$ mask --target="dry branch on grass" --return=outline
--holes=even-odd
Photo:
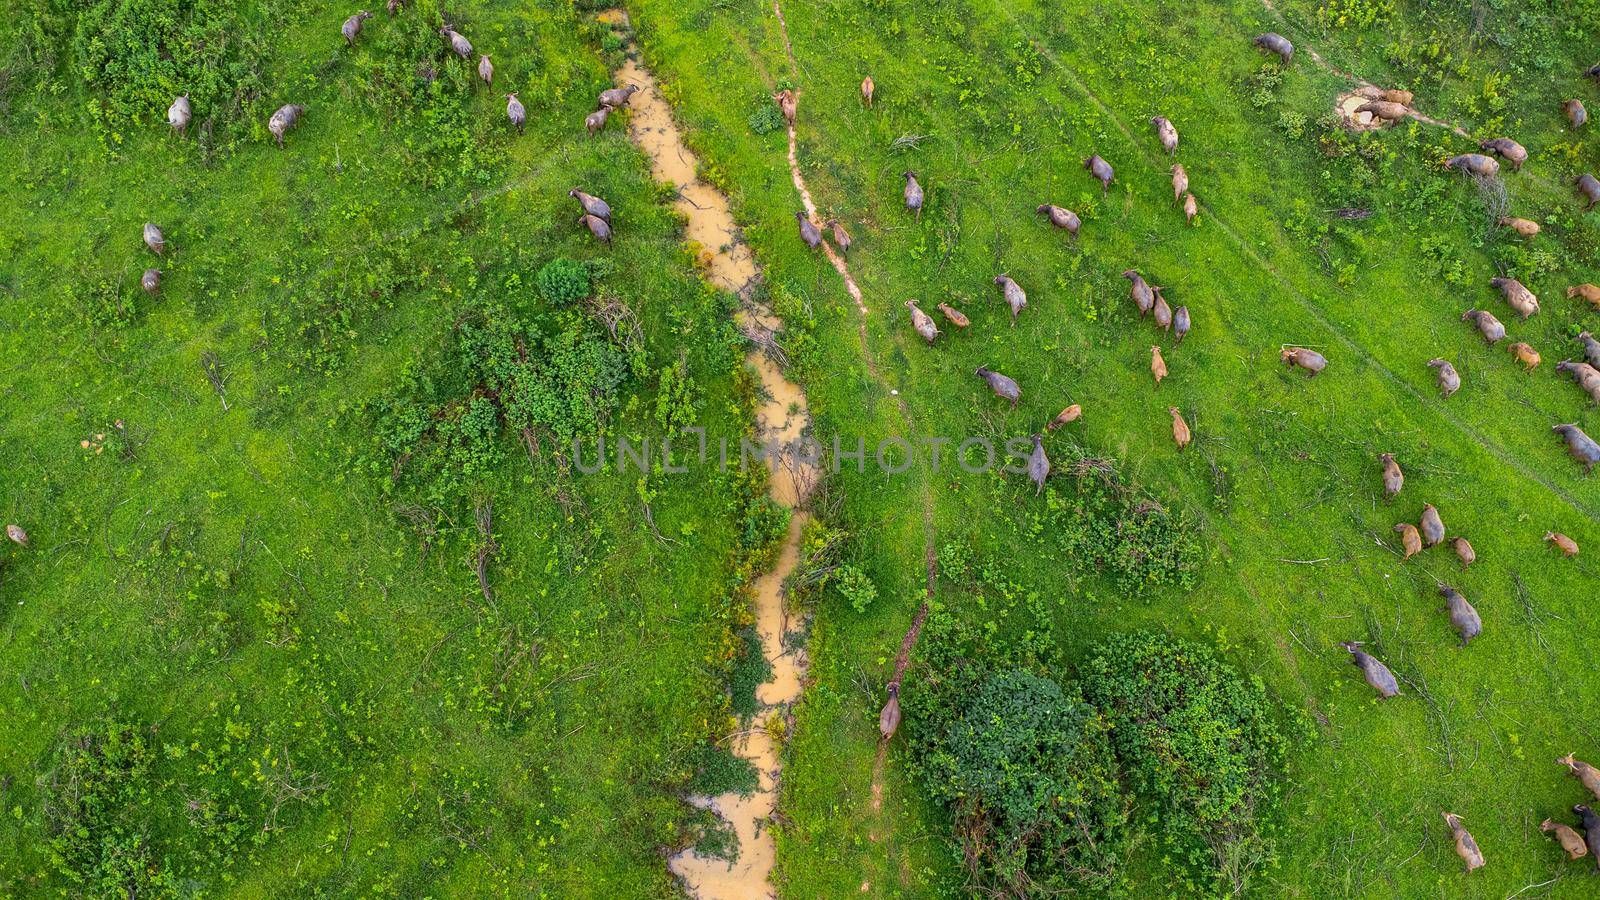
[[[226,396],[226,383],[227,377],[223,372],[222,364],[216,354],[210,351],[205,351],[200,358],[200,364],[203,372],[218,396],[224,411],[228,411],[229,405]]]
[[[486,495],[474,500],[474,514],[479,537],[479,543],[475,555],[474,568],[484,600],[491,610],[496,609],[495,599],[488,578],[488,564],[500,547],[492,535],[493,498]]]

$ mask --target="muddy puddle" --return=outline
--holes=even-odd
[[[1355,131],[1368,131],[1380,129],[1384,126],[1385,120],[1376,117],[1370,112],[1358,112],[1360,107],[1370,102],[1371,98],[1358,91],[1341,93],[1336,99],[1335,110],[1346,128]]]
[[[731,742],[731,749],[758,769],[759,787],[751,796],[690,797],[690,803],[715,811],[738,835],[738,855],[734,861],[704,857],[689,849],[672,856],[667,864],[692,896],[705,900],[774,897],[770,879],[775,860],[775,841],[770,828],[778,797],[781,773],[780,740],[786,731],[791,707],[802,696],[805,652],[784,647],[784,635],[793,629],[784,601],[783,583],[798,563],[800,538],[808,515],[800,508],[817,474],[804,460],[793,457],[772,463],[771,497],[794,513],[773,568],[754,583],[753,609],[763,652],[772,667],[772,677],[756,691],[762,709]],[[637,49],[630,45],[628,61],[615,73],[616,84],[640,87],[628,106],[628,136],[647,154],[655,180],[677,187],[676,207],[687,221],[686,238],[702,246],[698,261],[708,282],[745,299],[739,325],[750,335],[779,330],[780,323],[770,310],[752,302],[750,288],[761,276],[751,251],[741,238],[727,198],[697,177],[697,160],[687,148],[655,77],[634,58]],[[746,360],[760,376],[766,398],[757,413],[762,439],[792,444],[803,438],[809,419],[805,395],[767,354],[756,349]],[[627,14],[615,9],[600,16],[602,21],[626,26]]]

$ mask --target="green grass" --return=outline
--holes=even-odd
[[[0,801],[0,892],[21,895],[123,894],[127,872],[86,883],[54,863],[49,810],[70,740],[126,723],[154,752],[114,835],[96,830],[90,843],[149,848],[158,875],[202,895],[648,896],[673,890],[658,849],[682,840],[693,813],[676,798],[694,775],[697,746],[732,727],[723,683],[744,609],[737,593],[768,531],[747,525],[759,478],[651,479],[658,540],[643,525],[636,474],[578,476],[563,507],[549,443],[537,462],[508,434],[472,489],[494,497],[493,607],[482,598],[471,564],[478,539],[466,504],[442,504],[427,547],[390,492],[375,410],[420,366],[438,376],[454,325],[471,305],[493,300],[546,331],[559,321],[534,292],[535,273],[558,255],[607,263],[598,288],[636,312],[645,346],[609,434],[650,432],[659,372],[684,359],[698,426],[735,436],[746,427],[748,399],[724,299],[703,288],[685,263],[676,221],[621,127],[589,140],[580,123],[609,77],[594,31],[564,3],[474,4],[451,15],[498,66],[496,90],[473,89],[467,68],[446,61],[439,90],[408,110],[368,102],[366,88],[401,45],[398,28],[437,9],[423,1],[392,21],[380,10],[353,51],[343,49],[337,26],[351,10],[315,1],[239,8],[268,90],[237,123],[244,136],[206,158],[193,142],[170,139],[160,115],[99,130],[84,113],[98,96],[77,77],[68,48],[37,90],[11,69],[0,151],[1,180],[0,449],[7,460],[0,510],[31,533],[33,548],[0,553]],[[575,222],[574,184],[608,199],[617,213],[617,241],[602,249]],[[145,220],[161,223],[172,245],[159,298],[137,291],[138,272],[155,263],[138,238]],[[265,115],[289,98],[309,111],[281,152],[264,135]],[[522,138],[504,127],[504,90],[519,89],[531,116]],[[200,370],[201,354],[215,352],[226,372],[227,412]],[[124,301],[122,316],[96,315],[95,297]],[[102,453],[79,445],[103,433],[112,444]]]
[[[649,60],[671,84],[699,148],[734,197],[771,282],[815,320],[799,365],[822,435],[1030,433],[1072,401],[1086,411],[1046,446],[1076,441],[1169,505],[1193,513],[1211,551],[1198,586],[1130,598],[1058,554],[1064,541],[1025,481],[920,467],[909,477],[840,476],[841,513],[881,597],[864,615],[825,597],[812,646],[813,676],[785,773],[780,882],[789,896],[960,893],[945,820],[901,776],[899,749],[891,751],[882,815],[868,804],[878,701],[922,583],[921,483],[930,485],[938,546],[954,545],[974,560],[968,574],[941,578],[938,605],[1068,668],[1102,635],[1140,625],[1206,639],[1315,722],[1316,738],[1293,755],[1277,865],[1257,875],[1256,889],[1272,895],[1502,895],[1563,874],[1554,895],[1582,896],[1584,867],[1566,867],[1533,826],[1583,798],[1552,760],[1569,747],[1595,747],[1582,700],[1596,689],[1585,603],[1595,584],[1590,563],[1558,561],[1539,540],[1551,527],[1591,541],[1600,492],[1547,430],[1557,421],[1597,424],[1579,392],[1548,369],[1596,317],[1562,296],[1566,284],[1595,279],[1594,217],[1583,215],[1566,181],[1596,159],[1588,141],[1571,157],[1553,94],[1595,96],[1579,77],[1578,43],[1518,43],[1596,20],[1588,8],[1487,10],[1483,56],[1433,86],[1383,60],[1390,33],[1298,31],[1243,0],[1226,6],[954,3],[785,4],[799,72],[801,163],[818,206],[854,227],[853,269],[872,309],[864,332],[883,379],[865,371],[856,315],[831,270],[795,240],[782,134],[753,135],[747,121],[758,98],[791,75],[770,4],[642,3],[633,16]],[[1261,110],[1250,103],[1267,63],[1248,39],[1272,27],[1379,82],[1417,84],[1419,107],[1476,128],[1488,120],[1462,99],[1482,93],[1483,77],[1530,53],[1555,58],[1546,72],[1505,85],[1507,129],[1534,153],[1525,173],[1506,176],[1513,211],[1548,224],[1529,252],[1490,227],[1475,189],[1431,164],[1468,143],[1422,125],[1362,139],[1362,152],[1324,157],[1317,123],[1344,85],[1300,56]],[[1145,369],[1155,333],[1135,317],[1120,270],[1136,266],[1195,314],[1191,337],[1165,354],[1174,375],[1156,392]],[[1479,549],[1480,562],[1464,575],[1442,550],[1403,565],[1388,548],[1393,522],[1414,519],[1427,501]],[[1491,309],[1545,355],[1545,367],[1525,375],[1456,320],[1468,305]],[[1202,215],[1190,229],[1172,204],[1166,165],[1147,120],[1158,113],[1174,120]],[[1378,704],[1334,642],[1368,639],[1410,683],[1403,702]],[[911,333],[902,302],[955,302],[975,324],[927,349]],[[1459,586],[1484,614],[1486,636],[1460,651],[1438,607],[1435,578]],[[1472,23],[1454,13],[1400,3],[1394,34],[1428,33],[1459,49]],[[1546,303],[1539,318],[1516,322],[1486,284],[1499,262],[1519,271]],[[1438,814],[1444,807],[1463,815],[1491,862],[1464,881]],[[1003,269],[1030,291],[1031,305],[1013,331],[989,281]],[[1276,364],[1280,344],[1316,346],[1333,361],[1314,381]],[[970,373],[984,364],[1017,378],[1024,400],[1010,413]],[[1078,210],[1086,224],[1076,246],[1031,212],[1047,200]],[[1376,455],[1394,451],[1409,477],[1393,506],[1382,503]],[[1453,358],[1468,386],[1448,401],[1437,398],[1426,359]],[[930,198],[919,225],[900,208],[900,171],[916,169]],[[1079,163],[1096,151],[1116,165],[1119,180],[1105,200]],[[1166,406],[1180,405],[1196,430],[1194,447],[1174,452]],[[1173,883],[1161,860],[1135,860],[1146,889]],[[869,72],[877,84],[878,108],[862,109],[856,85]],[[1335,222],[1327,213],[1351,205],[1375,210],[1365,221]],[[1279,123],[1283,110],[1306,117],[1298,138]],[[902,421],[886,390],[898,389],[914,421]],[[1307,22],[1310,5],[1288,4],[1291,22]],[[915,149],[894,149],[895,138],[925,134]]]
[[[1584,796],[1553,758],[1600,756],[1589,715],[1596,689],[1590,557],[1561,561],[1539,539],[1552,528],[1599,547],[1600,487],[1567,457],[1550,424],[1600,420],[1551,368],[1600,317],[1562,296],[1568,283],[1600,280],[1600,244],[1569,183],[1600,166],[1591,137],[1568,130],[1558,100],[1600,97],[1579,75],[1600,17],[1592,3],[1457,10],[1401,1],[1366,29],[1325,26],[1312,2],[1222,4],[848,0],[785,5],[798,77],[766,0],[645,0],[629,5],[647,63],[662,77],[710,177],[733,197],[824,440],[1027,435],[1074,401],[1086,414],[1046,441],[1053,458],[1109,458],[1138,493],[1186,516],[1206,555],[1197,584],[1128,590],[1082,561],[1066,473],[1040,498],[1023,478],[920,464],[901,476],[847,467],[828,482],[827,524],[849,535],[839,555],[872,579],[877,597],[859,611],[834,588],[809,592],[811,679],[785,759],[778,884],[791,897],[961,896],[949,819],[908,776],[902,740],[888,750],[881,811],[870,803],[879,705],[903,631],[924,594],[928,540],[940,561],[935,608],[1009,654],[1067,674],[1108,634],[1153,627],[1203,641],[1264,683],[1313,734],[1289,758],[1274,864],[1255,874],[1253,892],[1273,896],[1495,896],[1586,896],[1588,866],[1567,864],[1536,826]],[[353,51],[336,34],[350,8],[281,0],[234,9],[260,93],[202,144],[168,138],[152,93],[141,120],[97,120],[72,55],[70,5],[30,0],[10,23],[0,71],[0,514],[28,528],[34,547],[0,550],[0,886],[17,895],[121,894],[126,868],[86,885],[52,860],[51,808],[84,764],[77,736],[141,737],[144,751],[95,757],[122,818],[92,835],[133,860],[143,847],[190,892],[209,894],[664,896],[675,891],[659,852],[703,834],[683,790],[748,783],[748,772],[702,748],[733,725],[727,681],[746,691],[740,593],[774,528],[756,479],[652,477],[646,491],[662,541],[645,528],[636,474],[580,476],[565,490],[548,455],[535,463],[509,434],[471,489],[495,497],[494,606],[478,591],[472,511],[460,496],[436,511],[440,535],[426,544],[388,486],[374,411],[418,372],[441,372],[459,318],[491,300],[543,330],[564,321],[532,288],[550,258],[606,259],[600,288],[638,313],[645,351],[608,433],[648,434],[663,371],[684,359],[700,424],[714,435],[748,429],[750,396],[722,299],[693,280],[672,213],[618,123],[592,141],[579,129],[617,51],[567,3],[473,4],[450,14],[498,67],[492,93],[416,33],[380,11]],[[1476,132],[1511,134],[1533,153],[1524,173],[1504,175],[1511,210],[1547,228],[1527,245],[1493,228],[1476,188],[1435,165],[1470,142],[1424,125],[1344,140],[1319,123],[1345,84],[1310,62],[1309,45],[1345,70],[1416,91],[1418,107]],[[771,129],[770,91],[792,81],[800,90],[799,159],[818,206],[847,223],[871,315],[860,318],[832,268],[796,240],[784,132]],[[1196,320],[1159,391],[1146,370],[1155,332],[1134,314],[1120,270],[1138,267]],[[1428,502],[1479,551],[1466,574],[1442,548],[1402,564],[1389,529]],[[1546,359],[1528,374],[1457,320],[1468,305],[1492,310]],[[1365,639],[1404,678],[1402,700],[1376,702],[1335,641]],[[1185,227],[1149,117],[1171,117],[1202,215]],[[910,330],[903,301],[960,306],[975,324],[926,348]],[[1437,580],[1459,587],[1483,613],[1485,635],[1461,650],[1438,608]],[[138,292],[141,223],[159,221],[173,244],[160,298]],[[573,185],[607,198],[618,215],[618,241],[602,250],[574,224]],[[1178,872],[1145,841],[1130,864],[1140,894],[1183,893]],[[1490,863],[1468,879],[1451,852],[1440,809],[1461,813]],[[1544,300],[1540,316],[1517,322],[1487,283],[1504,268]],[[1282,78],[1248,39],[1271,28],[1303,48]],[[291,99],[309,112],[282,152],[268,143],[265,116]],[[1280,344],[1315,346],[1332,362],[1315,380],[1277,364]],[[991,281],[1002,270],[1026,287],[1032,303],[1013,330]],[[1018,379],[1024,399],[1012,412],[971,375],[982,364]],[[1032,212],[1043,201],[1075,208],[1085,225],[1075,244]],[[1376,454],[1394,452],[1408,475],[1399,500],[1382,502]],[[917,170],[929,198],[919,223],[900,208],[901,171]],[[1465,387],[1442,401],[1424,362],[1452,358]],[[1168,405],[1189,417],[1196,443],[1180,455],[1170,441]],[[530,110],[526,136],[501,127],[509,88]],[[1080,166],[1093,152],[1118,169],[1108,197]],[[199,367],[210,351],[228,374],[226,412]],[[407,53],[437,61],[440,86],[422,88]],[[862,109],[856,86],[872,73],[878,107]],[[1158,829],[1160,810],[1136,809],[1140,828]]]

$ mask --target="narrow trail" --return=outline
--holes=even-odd
[[[1592,518],[1600,517],[1600,512],[1534,471],[1518,458],[1457,417],[1437,399],[1419,390],[1375,358],[1326,315],[1322,308],[1301,292],[1279,269],[1264,258],[1210,205],[1201,200],[1200,208],[1239,251],[1270,276],[1353,357],[1361,359],[1384,378],[1481,447],[1506,467],[1525,479],[1541,486],[1566,504]],[[1066,81],[1116,127],[1145,164],[1155,167],[1158,163],[1134,135],[1126,123],[1050,48],[1031,33],[1008,11],[1001,7],[1005,16],[1042,56],[1061,72]]]
[[[791,629],[784,603],[784,582],[799,563],[801,537],[810,514],[803,507],[819,473],[805,456],[786,449],[781,459],[769,459],[771,499],[793,513],[774,566],[755,581],[753,605],[762,651],[772,668],[771,678],[756,689],[760,710],[749,727],[734,735],[733,752],[753,765],[758,772],[758,788],[746,797],[733,792],[713,797],[690,797],[690,802],[714,812],[732,827],[739,841],[734,861],[698,855],[691,847],[672,856],[667,865],[691,895],[704,900],[775,897],[770,880],[777,852],[770,826],[779,795],[782,763],[779,746],[792,707],[802,697],[807,660],[803,651],[786,651],[783,638]],[[744,299],[738,316],[741,329],[753,337],[781,330],[781,323],[771,310],[753,301],[750,289],[762,277],[752,252],[742,239],[726,196],[697,177],[697,160],[687,148],[655,76],[639,62],[637,48],[630,44],[626,61],[614,74],[616,84],[640,87],[629,104],[628,135],[649,158],[654,179],[677,188],[676,207],[686,220],[686,237],[707,249],[705,276],[713,285]],[[787,448],[797,448],[810,421],[805,394],[757,344],[745,360],[758,373],[766,396],[756,414],[761,438]],[[623,10],[610,10],[600,20],[625,25],[629,21]]]

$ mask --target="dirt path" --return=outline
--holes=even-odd
[[[1296,45],[1295,51],[1308,57],[1321,68],[1362,88],[1382,91],[1377,85],[1339,68],[1329,62],[1312,47]],[[1455,124],[1428,116],[1410,107],[1409,112],[1411,117],[1428,124],[1447,129],[1463,138],[1474,140],[1468,131]],[[1277,19],[1286,25],[1287,21],[1277,9],[1271,0],[1262,0],[1264,7]]]
[[[803,694],[806,654],[786,651],[783,637],[790,629],[782,585],[798,564],[800,539],[809,517],[803,506],[818,474],[804,459],[791,453],[783,460],[768,460],[771,467],[770,493],[773,500],[793,512],[774,567],[755,581],[753,607],[763,653],[772,667],[771,678],[756,689],[761,710],[747,729],[734,736],[733,751],[757,768],[759,788],[748,796],[731,793],[713,797],[692,797],[690,802],[712,810],[732,827],[738,838],[737,858],[731,863],[686,849],[670,858],[668,865],[692,896],[705,900],[774,897],[769,879],[775,860],[775,842],[769,826],[778,800],[782,763],[778,745],[791,708]],[[629,106],[628,135],[648,155],[655,180],[678,188],[677,210],[686,218],[686,237],[707,248],[706,277],[715,286],[746,299],[739,315],[741,328],[751,335],[780,330],[781,324],[770,310],[751,301],[749,288],[761,277],[752,252],[742,239],[726,196],[697,178],[697,161],[685,145],[654,75],[640,64],[632,47],[628,59],[615,74],[616,83],[639,86]],[[804,393],[764,351],[751,351],[746,362],[759,373],[766,397],[756,415],[762,439],[790,446],[800,441],[810,420]],[[626,24],[626,14],[616,9],[601,16],[603,21]]]
[[[1202,200],[1199,207],[1233,245],[1262,270],[1267,273],[1353,357],[1359,358],[1385,379],[1480,446],[1508,468],[1527,480],[1541,486],[1568,505],[1592,518],[1600,516],[1600,510],[1594,509],[1535,472],[1521,460],[1457,417],[1436,398],[1419,390],[1375,358],[1329,318],[1321,308],[1307,297],[1276,267],[1269,262],[1209,205]],[[1068,83],[1114,125],[1146,164],[1162,168],[1159,162],[1133,134],[1128,125],[1047,46],[1035,37],[1009,12],[1004,12],[1012,25],[1061,73]]]

